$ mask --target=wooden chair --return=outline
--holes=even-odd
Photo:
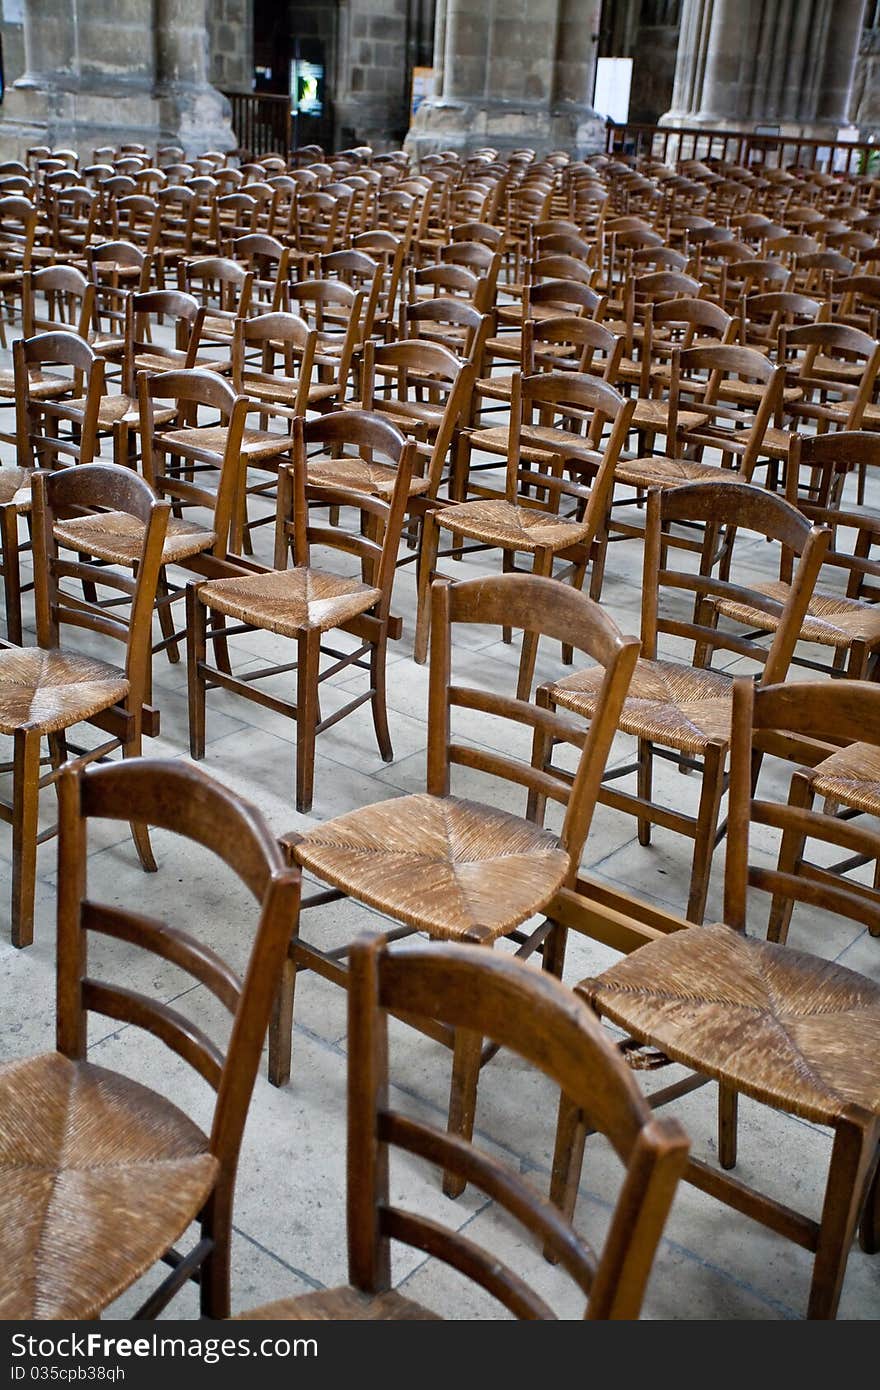
[[[880,533],[880,517],[864,508],[844,504],[840,499],[846,477],[851,473],[875,470],[880,463],[880,436],[866,432],[839,431],[831,435],[793,436],[786,479],[786,498],[816,524],[829,525],[834,540],[825,557],[821,585],[812,593],[800,632],[800,641],[814,643],[831,651],[831,661],[824,664],[796,655],[793,663],[831,674],[845,674],[857,680],[873,674],[880,649],[880,609],[875,602],[857,596],[880,572],[880,563],[869,553]],[[782,610],[755,609],[731,597],[714,600],[715,613],[747,623],[754,631],[775,633]],[[784,605],[791,589],[791,557],[784,554],[779,580],[753,580],[751,586],[779,605]],[[835,573],[843,580],[836,590],[825,586]],[[855,532],[854,544],[848,545],[842,538]]]
[[[47,835],[37,833],[39,790],[57,781],[58,770],[68,754],[64,731],[81,722],[91,722],[112,736],[96,750],[80,755],[83,763],[121,748],[125,757],[139,756],[149,684],[150,626],[169,509],[141,478],[111,465],[87,464],[34,475],[34,578],[36,598],[37,646],[21,648],[5,644],[0,656],[0,731],[14,739],[13,804],[0,807],[0,814],[13,828],[12,941],[18,947],[32,942],[37,843]],[[99,507],[134,520],[140,534],[135,580],[95,567],[82,555],[75,564],[59,559],[54,523],[69,510]],[[121,641],[126,646],[124,668],[82,655],[59,644],[64,624]],[[129,623],[89,597],[89,586],[99,585],[125,595],[132,605]],[[144,867],[153,866],[149,842],[141,828],[132,826],[136,846]],[[48,738],[52,771],[40,777],[41,742]],[[64,590],[63,579],[79,579],[86,597],[76,598]]]
[[[15,312],[15,304],[22,294],[23,275],[32,269],[37,235],[38,214],[34,205],[28,198],[13,193],[0,198],[0,290],[7,316],[12,319]],[[0,311],[0,343],[6,348],[6,338],[4,316]]]
[[[441,528],[451,532],[456,549],[465,539],[477,542],[481,548],[501,548],[504,570],[513,569],[517,552],[532,555],[532,573],[551,576],[557,559],[563,561],[572,586],[581,587],[588,562],[601,555],[616,465],[628,431],[634,404],[604,382],[574,372],[550,373],[514,377],[504,497],[488,497],[445,507],[426,513],[419,569],[419,601],[414,656],[419,663],[427,657],[430,585],[436,568]],[[516,697],[528,699],[537,651],[532,636],[525,637]],[[600,573],[592,578],[591,592],[596,598],[602,582]],[[560,423],[539,423],[549,415]]]
[[[656,1120],[586,1006],[573,1005],[571,993],[556,981],[505,958],[453,944],[427,944],[396,956],[382,940],[354,942],[350,952],[348,1110],[348,1236],[350,1285],[275,1302],[239,1315],[247,1320],[423,1320],[438,1316],[395,1291],[391,1284],[391,1240],[396,1239],[434,1254],[488,1291],[518,1318],[553,1318],[552,1308],[507,1265],[464,1235],[391,1203],[388,1173],[390,1152],[399,1149],[471,1180],[542,1244],[546,1243],[587,1298],[585,1319],[638,1318],[654,1255],[687,1157],[688,1139],[676,1121]],[[389,1107],[388,1018],[400,1013],[415,1014],[511,1047],[519,1056],[555,1081],[609,1140],[625,1172],[603,1248],[596,1254],[513,1167],[431,1124],[413,1120]]]
[[[742,483],[713,484],[702,482],[649,493],[642,590],[642,651],[620,719],[620,730],[638,740],[637,761],[612,769],[606,782],[637,774],[637,794],[603,785],[599,801],[637,818],[639,844],[650,845],[652,823],[695,841],[686,913],[688,920],[699,923],[704,916],[713,852],[725,829],[719,826],[720,807],[726,784],[725,767],[730,744],[731,676],[712,668],[713,652],[732,651],[758,665],[762,685],[785,679],[830,537],[828,527],[811,527],[808,520],[782,499]],[[746,533],[756,533],[785,547],[800,560],[790,589],[783,604],[741,581],[734,583],[725,577],[735,536]],[[655,756],[701,772],[702,782],[697,816],[653,801],[652,768]],[[590,720],[598,684],[595,669],[589,668],[542,687],[537,696],[543,708],[562,708]],[[727,598],[779,616],[769,652],[743,632],[718,629],[713,604]],[[707,529],[699,573],[663,556],[666,528],[672,520],[699,522]],[[658,637],[673,636],[693,644],[692,664],[665,658],[658,649]],[[679,596],[692,602],[691,617],[681,616]]]
[[[313,395],[313,405],[321,410],[339,409],[346,400],[355,352],[364,341],[364,293],[338,279],[326,278],[295,282],[285,287],[289,309],[305,320],[316,335],[315,363],[318,370],[318,385],[325,389],[319,400],[317,395]]]
[[[323,886],[303,908],[351,896],[398,922],[394,937],[422,931],[433,937],[488,947],[504,935],[516,942],[521,958],[542,950],[544,969],[561,976],[566,932],[554,924],[556,893],[575,878],[610,740],[639,646],[635,639],[623,637],[611,619],[586,596],[539,576],[507,575],[455,584],[440,580],[433,588],[432,650],[429,706],[427,791],[358,809],[308,831],[283,837],[292,860],[311,871]],[[552,734],[566,739],[575,731],[562,716],[539,715],[534,704],[477,687],[452,684],[452,625],[474,622],[511,625],[571,643],[598,663],[603,673],[603,711],[579,757],[573,783],[534,775],[513,736],[514,723],[540,743]],[[296,973],[311,969],[335,983],[346,986],[349,975],[343,963],[350,947],[324,951],[306,939],[302,917],[294,929],[270,1032],[270,1080],[279,1085],[288,1081]],[[461,765],[513,785],[541,787],[566,809],[560,835],[539,830],[533,822],[483,803],[450,795],[452,768]],[[483,1052],[480,1034],[468,1028],[426,1028],[430,1035],[454,1049],[448,1132],[469,1141],[472,1136],[480,1065],[496,1050],[491,1045]],[[497,727],[508,751],[503,754],[461,743],[451,725],[455,709],[481,710],[507,722]],[[449,1172],[444,1187],[448,1196],[460,1194],[467,1176]],[[543,914],[540,924],[525,935],[518,928],[536,913]]]
[[[307,812],[312,805],[316,735],[369,700],[381,756],[385,762],[394,759],[385,703],[385,668],[388,637],[400,635],[400,621],[392,620],[390,607],[397,555],[412,473],[414,450],[394,428],[361,413],[339,411],[305,424],[301,415],[293,421],[293,465],[279,474],[274,570],[261,566],[188,587],[187,612],[191,755],[197,759],[205,755],[205,691],[214,684],[295,719],[297,726],[296,803],[298,811]],[[236,627],[222,629],[224,638],[242,631],[266,630],[295,640],[298,661],[238,677],[207,662],[208,612],[235,620]],[[309,485],[306,448],[315,444],[334,450],[348,446],[372,455],[374,450],[393,460],[394,482],[387,499],[367,490]],[[369,687],[322,721],[318,693],[321,680],[348,667],[369,671]],[[362,572],[359,578],[314,565],[311,557],[314,546],[358,558]],[[296,699],[292,702],[259,689],[255,683],[262,674],[273,676],[296,669]],[[309,510],[317,506],[354,510],[360,530],[317,523]],[[327,640],[333,630],[343,631],[359,639],[353,651],[341,652]],[[319,664],[323,653],[334,658],[331,667],[322,675]],[[287,569],[288,550],[292,549],[293,568]]]
[[[210,347],[217,360],[216,369],[222,369],[230,358],[237,319],[249,316],[253,291],[254,273],[229,257],[203,256],[198,259],[181,261],[178,266],[178,289],[196,298],[204,311],[199,329],[200,349],[207,358]]]
[[[827,1183],[818,1221],[698,1159],[689,1160],[684,1179],[814,1254],[808,1309],[809,1318],[835,1317],[850,1247],[861,1217],[862,1247],[871,1253],[880,1248],[880,1204],[877,1175],[880,1108],[875,1061],[880,1019],[880,987],[860,974],[798,949],[744,934],[753,889],[821,906],[852,920],[878,924],[877,894],[789,870],[784,857],[775,870],[749,860],[750,826],[781,827],[784,839],[805,832],[831,844],[877,852],[877,838],[844,821],[810,812],[794,788],[788,807],[754,792],[754,748],[766,747],[797,765],[818,740],[856,739],[880,745],[880,704],[876,688],[866,682],[798,683],[757,688],[745,677],[734,682],[729,833],[725,873],[723,924],[673,932],[647,945],[578,988],[594,1009],[663,1056],[719,1083],[719,1163],[724,1170],[735,1167],[738,1094],[833,1131]],[[578,1185],[568,1157],[579,1153],[579,1125],[571,1107],[561,1120],[553,1185],[554,1199],[566,1210]],[[803,772],[795,769],[793,783],[803,785]]]
[[[260,812],[184,762],[139,760],[122,765],[66,768],[61,775],[60,884],[58,907],[57,1051],[10,1061],[0,1068],[0,1127],[4,1136],[0,1189],[17,1214],[1,1235],[0,1303],[10,1318],[93,1319],[159,1259],[173,1268],[135,1316],[154,1318],[189,1279],[198,1279],[203,1316],[228,1317],[231,1226],[237,1159],[277,976],[299,895],[299,873],[286,867]],[[243,979],[191,932],[127,907],[97,901],[86,885],[89,823],[132,819],[185,836],[217,854],[241,880],[258,904]],[[89,1014],[152,1033],[216,1092],[207,1134],[165,1094],[86,1060]],[[97,935],[134,945],[183,970],[218,999],[233,1019],[224,1052],[183,1013],[114,980],[88,973],[88,940]],[[194,1220],[200,1224],[199,1240],[184,1255],[173,1244]]]

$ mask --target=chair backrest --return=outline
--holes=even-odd
[[[583,593],[559,582],[534,575],[506,574],[456,583],[437,579],[431,589],[431,636],[428,723],[427,792],[439,796],[449,795],[452,767],[460,765],[519,786],[541,798],[549,798],[566,808],[559,843],[569,856],[569,882],[573,882],[592,817],[617,720],[637,659],[639,644],[636,638],[624,636],[609,615]],[[452,631],[456,623],[501,625],[563,641],[605,670],[596,713],[585,738],[565,715],[540,708],[535,702],[498,694],[491,689],[454,684]],[[501,726],[492,749],[458,741],[451,728],[451,715],[456,708],[480,711],[498,720]],[[579,751],[573,778],[545,768],[551,738],[574,744]],[[533,731],[532,756],[523,759],[494,749],[517,746],[512,740],[513,725]]]
[[[272,312],[237,321],[232,351],[232,384],[240,394],[247,395],[250,387],[261,403],[269,403],[268,413],[288,417],[305,416],[309,403],[317,343],[317,333],[298,315],[281,312]],[[250,364],[247,357],[258,351],[260,355],[259,368]]]
[[[750,481],[766,432],[775,416],[781,416],[784,368],[781,363],[777,366],[757,349],[723,344],[672,349],[668,439],[675,457],[681,457],[688,445],[715,448],[725,456],[738,457],[740,471],[745,481]],[[738,383],[755,384],[761,389],[739,401],[737,394]],[[696,410],[703,418],[701,423],[688,426],[678,412]]]
[[[601,319],[605,308],[605,298],[588,284],[566,279],[553,279],[537,284],[526,284],[523,296],[523,321],[529,318],[537,306],[549,307],[558,313],[580,313]]]
[[[82,337],[67,331],[54,331],[16,340],[13,346],[13,363],[16,399],[16,427],[18,456],[21,466],[32,467],[38,460],[43,467],[60,466],[70,459],[77,463],[90,463],[97,450],[98,415],[104,390],[104,363]],[[45,366],[52,368],[51,375],[69,384],[64,395],[45,400],[30,384],[39,384]],[[58,429],[63,422],[70,427],[65,431]]]
[[[474,363],[478,372],[481,367],[485,345],[492,328],[492,317],[488,314],[482,314],[477,308],[463,300],[443,296],[401,305],[400,320],[400,337],[405,338],[420,338],[453,347],[460,356]]]
[[[512,383],[506,478],[506,500],[558,512],[565,498],[574,499],[587,530],[582,543],[590,544],[606,521],[613,491],[615,470],[626,440],[636,403],[605,382],[585,373],[550,371],[527,376],[514,372]],[[541,435],[532,436],[539,449],[554,455],[550,466],[529,456],[530,429],[549,416],[556,422],[558,446]],[[527,495],[536,488],[536,497]]]
[[[151,375],[140,371],[137,378],[143,474],[155,491],[181,508],[207,509],[213,518],[213,554],[222,556],[227,553],[234,508],[240,480],[242,435],[251,403],[212,370],[181,369]],[[209,480],[198,469],[189,476],[187,470],[166,462],[166,456],[176,460],[190,458],[213,466],[218,472],[215,489],[207,485]],[[215,445],[198,427],[199,408],[216,411],[220,421]],[[172,402],[176,417],[169,425],[155,426],[155,402]],[[196,430],[200,431],[192,444],[188,444],[187,433]]]
[[[688,1139],[676,1119],[655,1117],[591,1009],[556,979],[495,953],[449,943],[420,945],[399,953],[390,951],[382,938],[354,942],[350,955],[348,1111],[348,1216],[349,1278],[356,1287],[374,1294],[391,1287],[390,1244],[394,1239],[431,1253],[480,1285],[520,1319],[551,1319],[557,1316],[542,1296],[494,1253],[477,1244],[473,1236],[396,1204],[389,1185],[389,1150],[398,1150],[462,1175],[505,1210],[539,1245],[550,1251],[586,1299],[585,1319],[638,1318],[653,1259],[688,1154]],[[551,1079],[584,1114],[590,1128],[605,1134],[625,1170],[604,1243],[596,1252],[512,1165],[427,1120],[414,1119],[393,1107],[389,1097],[388,1017],[400,1011],[472,1031],[511,1050]]]
[[[880,366],[880,342],[861,330],[840,323],[826,322],[791,328],[780,327],[778,360],[789,367],[789,379],[807,394],[834,392],[846,406],[846,419],[842,427],[848,430],[860,430],[866,408],[873,398]],[[846,372],[848,366],[860,366],[861,370],[856,380]],[[798,404],[800,414],[808,413],[809,405]]]
[[[113,464],[87,463],[75,468],[37,471],[32,481],[34,526],[34,575],[37,639],[40,646],[49,649],[64,645],[64,626],[118,640],[126,647],[124,667],[130,689],[123,702],[138,723],[150,689],[152,615],[171,505],[157,498],[149,484],[130,470]],[[75,561],[61,556],[54,532],[55,522],[63,518],[93,512],[111,512],[133,518],[143,532],[133,578],[80,554]],[[67,580],[117,591],[131,602],[127,620],[116,608],[70,592],[63,584]]]
[[[616,382],[624,346],[624,338],[593,319],[570,314],[536,320],[528,319],[523,323],[521,363],[523,375],[528,376],[540,371],[558,371],[568,369],[597,376],[613,386]]]
[[[648,493],[642,598],[642,647],[645,658],[656,659],[659,633],[693,643],[693,664],[709,668],[715,651],[734,652],[753,661],[761,670],[762,684],[785,679],[816,580],[830,542],[830,528],[813,524],[782,498],[748,483],[707,481]],[[747,532],[777,543],[799,559],[784,604],[744,581],[728,579],[733,549],[733,573],[742,576],[746,566],[736,566],[735,544]],[[698,569],[686,564],[683,552],[668,544],[664,532],[672,523],[697,523],[705,527],[703,551]],[[757,609],[779,619],[770,647],[765,649],[749,631],[748,611]],[[714,600],[725,599],[741,606],[746,616],[736,621],[746,632],[720,627]],[[683,616],[682,595],[694,598],[690,617]]]
[[[224,1183],[234,1180],[237,1156],[276,984],[299,905],[299,870],[285,866],[276,840],[257,809],[185,761],[136,759],[63,772],[59,782],[61,887],[58,897],[57,1037],[59,1050],[73,1060],[85,1059],[87,1018],[90,1012],[147,1030],[185,1061],[217,1092],[210,1132],[210,1149],[219,1161]],[[210,850],[232,869],[257,903],[256,919],[243,978],[195,934],[130,908],[97,901],[87,889],[88,823],[99,820],[135,822],[168,830]],[[184,970],[218,999],[233,1019],[225,1052],[181,1011],[122,984],[94,978],[88,973],[87,944],[91,933],[134,945]]]
[[[832,814],[823,799],[832,798],[834,777],[842,789],[868,765],[876,766],[880,748],[880,690],[874,682],[843,680],[773,684],[756,689],[749,680],[734,681],[728,832],[724,886],[724,921],[732,927],[745,931],[749,888],[772,895],[769,928],[771,938],[785,940],[792,906],[799,901],[810,906],[814,918],[822,908],[869,928],[873,935],[880,931],[880,890],[800,859],[804,838],[821,845],[829,858],[836,851],[874,861],[880,858],[880,836],[869,818],[856,821]],[[754,788],[753,749],[765,749],[787,762],[792,774],[780,798],[772,800]],[[775,869],[750,860],[750,827],[763,825],[783,834]],[[808,769],[825,756],[831,759],[824,773],[830,785],[821,787],[822,808],[814,807]],[[777,786],[781,768],[774,768]]]
[[[301,415],[294,420],[292,466],[279,481],[276,521],[276,568],[284,568],[289,541],[295,567],[309,567],[313,546],[358,558],[363,582],[382,591],[375,613],[383,622],[389,613],[398,552],[416,457],[415,445],[390,426],[364,411],[329,412],[308,423]],[[397,474],[387,499],[359,488],[346,486],[343,456],[349,450],[372,459],[377,452],[392,462]],[[340,484],[309,483],[307,450],[317,445],[339,459]],[[318,520],[314,507],[353,508],[360,515],[357,528]]]
[[[362,373],[362,394],[365,409],[381,411],[384,406],[391,406],[396,424],[402,429],[410,428],[417,432],[428,422],[435,427],[428,472],[428,496],[436,497],[454,435],[469,406],[476,374],[475,363],[461,358],[443,346],[419,338],[378,345],[371,341],[365,343]],[[392,403],[378,391],[379,380],[393,379],[396,385],[396,397]],[[420,386],[423,400],[409,400],[412,386]]]
[[[35,271],[24,272],[22,279],[22,332],[25,339],[39,333],[66,329],[87,340],[94,308],[95,288],[78,269],[72,266],[54,265]],[[45,304],[45,316],[37,312],[37,298],[42,298]]]

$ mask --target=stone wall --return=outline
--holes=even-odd
[[[253,0],[211,0],[207,12],[210,81],[222,91],[251,92],[253,84]]]
[[[344,147],[354,143],[368,143],[379,149],[400,146],[408,127],[409,73],[413,61],[414,27],[410,17],[409,0],[341,0],[338,17],[339,24],[338,75],[336,99],[336,125],[338,142]]]

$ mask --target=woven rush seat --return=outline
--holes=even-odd
[[[203,453],[222,454],[226,445],[227,429],[223,426],[206,426],[181,429],[162,433],[160,438],[162,446],[172,446],[182,454],[195,457]],[[251,429],[245,429],[242,437],[241,456],[249,462],[254,462],[288,452],[292,449],[292,438],[286,435]]]
[[[29,510],[31,505],[31,470],[3,466],[0,470],[0,505],[12,504],[17,512],[25,512]]]
[[[673,487],[686,483],[706,481],[724,483],[740,483],[744,480],[738,470],[684,459],[673,459],[662,455],[635,459],[623,459],[616,465],[615,476],[617,481],[639,488],[662,488]]]
[[[619,727],[623,732],[645,739],[650,739],[684,752],[699,754],[713,741],[729,742],[730,734],[731,700],[731,680],[721,672],[688,667],[674,662],[639,659],[619,719]],[[589,667],[553,683],[549,688],[555,705],[590,719],[594,716],[602,678],[600,667]]]
[[[637,401],[631,424],[633,428],[656,430],[665,433],[668,427],[669,409],[668,401],[641,398]],[[680,426],[686,428],[694,428],[701,424],[708,418],[705,412],[691,411],[679,411],[676,417]]]
[[[442,1320],[439,1315],[391,1290],[370,1296],[348,1285],[276,1301],[238,1315],[233,1320],[389,1320]]]
[[[110,430],[121,423],[130,428],[139,428],[140,418],[137,398],[122,394],[102,396],[98,414],[98,429]],[[165,423],[174,418],[174,409],[162,408],[155,411],[154,419],[157,424]],[[64,401],[65,405],[84,410],[86,406],[86,397],[78,397]]]
[[[212,1189],[218,1168],[205,1136],[175,1105],[124,1076],[53,1053],[10,1062],[0,1068],[0,1105],[4,1119],[0,1148],[0,1203],[5,1217],[0,1228],[0,1319],[92,1319],[168,1248],[169,1240],[180,1236]]]
[[[34,399],[45,400],[65,395],[70,389],[71,381],[48,373],[34,372],[29,375],[28,391]],[[0,375],[0,396],[10,399],[15,399],[15,380],[13,371],[2,371]]]
[[[814,591],[800,633],[802,640],[833,647],[847,647],[853,639],[859,638],[869,643],[880,640],[880,606],[837,595]],[[713,602],[718,612],[737,621],[760,627],[768,631],[775,631],[779,622],[779,616],[730,599],[716,598]],[[751,588],[784,604],[789,596],[790,586],[783,581],[753,582]]]
[[[721,924],[684,929],[640,948],[595,979],[585,981],[576,988],[607,1017],[641,1041],[661,1049],[671,1059],[714,1079],[722,1078],[744,1094],[818,1124],[833,1124],[851,1104],[880,1113],[880,1075],[876,1063],[880,1041],[880,986],[860,974],[791,947],[747,937]]]
[[[810,786],[813,793],[869,814],[880,815],[880,751],[874,744],[854,743],[834,753],[815,766],[810,776]]]
[[[343,488],[366,493],[388,500],[393,493],[397,473],[393,467],[346,455],[336,458],[321,455],[308,459],[307,475],[309,483],[315,485]],[[407,495],[412,496],[424,494],[429,488],[429,480],[424,477],[411,477]]]
[[[123,352],[125,347],[125,336],[110,334],[97,334],[89,337],[90,345],[96,353],[103,355]]]
[[[143,542],[144,529],[131,514],[120,512],[101,512],[57,522],[53,529],[54,538],[61,544],[109,563],[128,565],[138,559]],[[215,532],[185,519],[169,516],[161,563],[172,564],[211,548],[215,541]]]
[[[145,371],[156,372],[184,368],[186,363],[186,352],[169,349],[166,353],[154,352],[146,352],[135,354],[134,365],[136,371]],[[223,370],[223,364],[207,359],[198,359],[191,364],[192,369],[202,369],[218,371]]]
[[[49,734],[68,727],[123,699],[129,692],[129,681],[119,669],[109,664],[68,651],[30,647],[0,650],[0,733],[11,734],[22,728]]]
[[[507,376],[489,377],[478,379],[475,385],[475,395],[489,399],[510,400],[512,388],[512,374]]]
[[[424,794],[406,796],[351,812],[316,827],[293,845],[299,865],[360,901],[437,938],[458,939],[475,929],[486,942],[506,934],[550,901],[568,873],[568,858],[557,837],[510,813],[450,796]]]
[[[589,523],[572,521],[537,507],[518,506],[500,498],[490,498],[444,507],[435,513],[437,524],[472,539],[527,552],[545,548],[560,550],[577,543],[590,533]]]
[[[382,590],[364,584],[354,578],[348,578],[309,567],[297,567],[289,570],[213,580],[198,586],[198,598],[213,610],[244,622],[255,622],[262,628],[282,635],[294,637],[304,630],[326,630],[346,622],[371,608],[382,596]]]
[[[600,456],[596,450],[588,448],[584,438],[557,427],[530,424],[522,427],[520,434],[520,453],[523,458],[536,462],[545,462],[556,456],[567,458],[587,457],[598,462]],[[508,426],[501,425],[473,431],[468,435],[472,449],[482,449],[492,452],[507,453],[510,435]]]

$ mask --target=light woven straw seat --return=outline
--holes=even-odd
[[[0,469],[0,505],[12,504],[17,512],[25,512],[29,510],[31,505],[31,470],[10,467]]]
[[[161,438],[163,445],[181,445],[180,453],[191,456],[201,451],[222,455],[226,446],[227,430],[226,426],[204,426],[163,432]],[[286,435],[245,428],[242,435],[241,456],[249,462],[255,462],[289,452],[292,448],[292,438]]]
[[[328,1320],[443,1320],[438,1315],[391,1289],[371,1296],[347,1285],[276,1301],[238,1315],[236,1319],[253,1320]]]
[[[51,733],[67,728],[124,699],[129,690],[129,681],[119,669],[109,664],[68,651],[32,647],[0,650],[0,732],[10,735],[21,729]]]
[[[186,367],[186,352],[169,349],[165,352],[144,352],[136,354],[134,360],[135,371],[141,371],[158,372]],[[222,364],[206,359],[198,359],[191,364],[193,369],[204,369],[218,371],[222,370]]]
[[[94,556],[109,563],[129,565],[138,559],[143,542],[144,528],[132,515],[121,512],[104,512],[63,520],[55,524],[52,532],[59,543],[86,554]],[[172,564],[210,549],[214,545],[215,533],[186,519],[170,516],[162,553],[162,564]]]
[[[723,673],[685,666],[674,662],[639,659],[619,719],[619,727],[623,732],[645,739],[651,739],[683,752],[700,753],[712,742],[728,743],[730,735],[731,701],[731,680]],[[589,667],[550,685],[554,704],[590,719],[594,716],[601,683],[601,668]]]
[[[70,390],[70,381],[48,373],[34,372],[29,375],[29,393],[34,399],[45,400],[62,396]],[[15,386],[14,371],[2,371],[0,375],[0,396],[10,399],[15,399]]]
[[[833,1124],[852,1103],[880,1114],[880,1074],[876,1062],[880,1040],[880,986],[862,975],[788,946],[748,937],[722,924],[685,929],[643,946],[597,978],[577,986],[603,1014],[642,1041],[659,1048],[674,1062],[697,1068],[701,1074],[722,1079],[753,1098],[819,1124]]]
[[[97,334],[89,337],[89,342],[94,351],[102,355],[117,354],[123,352],[125,347],[125,336],[110,334]]]
[[[309,483],[313,485],[344,488],[389,500],[393,492],[397,475],[396,469],[390,466],[346,455],[338,458],[322,456],[313,457],[308,460],[307,473]],[[429,480],[424,477],[411,477],[407,493],[410,497],[424,494],[429,489]]]
[[[589,450],[583,438],[558,427],[530,424],[523,427],[520,433],[520,454],[523,459],[545,463],[555,456],[571,457],[586,456],[599,460],[595,450]],[[496,426],[471,432],[469,440],[472,449],[506,454],[509,446],[509,426]]]
[[[471,539],[526,552],[549,548],[556,551],[576,544],[590,533],[589,523],[572,521],[536,507],[518,506],[500,498],[474,501],[443,508],[435,514],[437,523]]]
[[[664,488],[675,487],[685,483],[698,482],[742,483],[742,477],[738,470],[687,460],[657,456],[619,461],[615,471],[616,480],[628,485],[641,488]]]
[[[669,405],[668,401],[639,398],[632,419],[632,427],[665,433],[668,427]],[[677,415],[678,424],[685,428],[694,428],[701,424],[708,418],[705,413],[690,411],[679,411]]]
[[[512,376],[503,376],[480,378],[475,385],[475,395],[489,399],[510,400],[512,388]]]
[[[349,578],[308,567],[297,567],[289,570],[215,580],[199,585],[197,597],[214,611],[282,635],[293,637],[306,630],[326,630],[344,623],[373,607],[383,595],[380,589],[367,586],[354,578]]]
[[[880,606],[841,596],[815,591],[807,607],[807,616],[801,626],[800,636],[802,640],[833,647],[846,647],[855,639],[861,639],[869,644],[880,641]],[[715,605],[718,612],[737,621],[769,631],[775,631],[779,623],[779,616],[729,599],[715,599]],[[752,584],[751,587],[784,605],[789,596],[790,586],[781,580]]]
[[[490,941],[510,931],[550,901],[568,872],[568,858],[557,837],[510,813],[462,799],[424,793],[397,798],[340,816],[311,830],[294,846],[297,861],[324,881],[397,920],[442,939],[457,939],[478,928],[482,940]]]
[[[0,1104],[4,1121],[0,1147],[0,1319],[91,1319],[152,1264],[185,1229],[213,1186],[219,1165],[208,1149],[208,1139],[174,1104],[124,1076],[54,1053],[13,1061],[0,1068]]]
[[[102,396],[98,414],[98,428],[108,430],[119,424],[135,429],[139,427],[139,411],[137,398],[123,394]],[[174,418],[173,409],[157,409],[155,413],[155,423],[162,424]],[[86,406],[86,397],[72,399],[64,403],[85,410]]]
[[[880,815],[880,750],[874,744],[854,743],[822,760],[813,770],[810,776],[810,786],[813,793],[871,815]]]

